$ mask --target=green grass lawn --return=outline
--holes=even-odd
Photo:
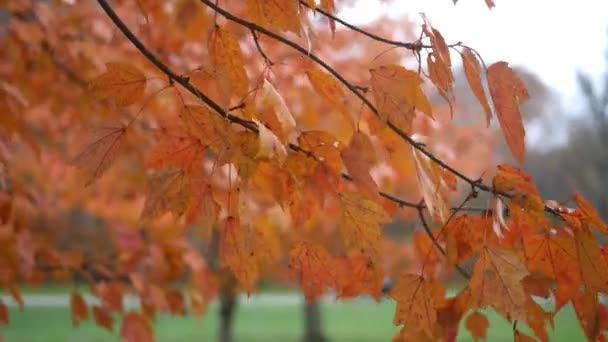
[[[98,342],[121,341],[118,337],[119,325],[115,325],[115,334],[110,333],[97,327],[90,321],[77,328],[72,328],[69,310],[60,308],[38,308],[30,307],[21,312],[13,308],[10,312],[10,325],[0,327],[0,333],[6,342]],[[371,301],[359,300],[347,303],[327,303],[322,305],[323,323],[331,341],[389,341],[398,329],[392,325],[392,319],[394,304],[390,303],[377,304]],[[302,307],[298,305],[273,305],[255,304],[240,307],[236,317],[235,336],[237,342],[276,341],[298,341],[302,331]],[[155,326],[156,337],[158,342],[215,341],[217,321],[216,311],[217,306],[213,305],[204,318],[159,316]],[[550,333],[550,341],[585,341],[584,336],[571,307],[567,307],[555,317],[555,330]],[[490,322],[488,341],[513,341],[510,324],[490,311],[488,315]],[[470,336],[462,325],[458,341],[472,341]]]

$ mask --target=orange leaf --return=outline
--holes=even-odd
[[[467,317],[465,324],[467,330],[469,330],[474,340],[479,340],[479,339],[483,340],[487,339],[487,333],[489,326],[489,322],[484,314],[477,311],[475,311]]]
[[[127,130],[123,125],[119,127],[111,127],[103,130],[99,138],[92,143],[82,152],[75,158],[72,164],[83,171],[86,178],[85,186],[89,185],[99,178],[111,167],[122,148]]]
[[[352,137],[349,145],[341,152],[341,156],[346,167],[350,175],[353,179],[354,184],[358,187],[360,191],[372,199],[378,198],[378,187],[376,183],[370,175],[370,170],[376,159],[374,149],[371,142],[366,134],[359,132],[355,132]]]
[[[590,230],[583,226],[582,228],[574,229],[578,262],[580,266],[581,276],[587,291],[591,291],[592,290],[608,294],[608,265],[605,259],[601,257],[597,240]]]
[[[608,235],[608,225],[606,225],[598,214],[594,207],[584,198],[579,193],[575,193],[574,198],[575,202],[576,202],[579,209],[583,214],[586,219],[595,227],[601,232]]]
[[[413,147],[412,150],[416,167],[418,182],[418,186],[423,197],[428,210],[431,215],[437,215],[442,222],[446,221],[450,213],[449,204],[447,196],[447,187],[441,176],[441,172],[436,172],[436,166],[429,158]]]
[[[219,204],[214,201],[211,185],[200,177],[196,177],[191,184],[191,192],[186,213],[186,219],[189,224],[197,222],[201,225],[201,231],[208,233],[210,238],[212,224],[213,225],[216,221],[220,210]]]
[[[333,287],[335,282],[335,273],[330,255],[324,247],[320,245],[307,242],[297,242],[289,253],[289,267],[296,276],[305,295],[307,302],[311,303],[315,301],[329,288]]]
[[[186,308],[182,292],[176,289],[169,289],[165,291],[165,296],[168,303],[169,311],[174,315],[186,315]]]
[[[220,155],[230,146],[233,136],[233,131],[229,121],[213,112],[208,107],[198,106],[185,106],[179,116],[190,134],[196,137],[206,146],[215,152]]]
[[[106,281],[101,283],[95,284],[94,288],[94,292],[101,302],[103,308],[109,310],[109,312],[123,312],[123,291],[120,283],[116,282],[107,283]]]
[[[546,320],[553,324],[553,314],[547,312],[537,303],[531,300],[527,301],[527,321],[528,325],[539,339],[544,342],[548,342],[548,336],[546,328]]]
[[[452,264],[458,264],[466,260],[476,253],[482,248],[486,238],[487,233],[491,227],[491,222],[488,218],[480,216],[473,216],[463,215],[452,218],[446,227],[444,236],[447,244],[446,250],[448,261]]]
[[[119,106],[126,106],[134,103],[140,100],[143,96],[146,84],[146,79],[142,72],[130,64],[115,62],[106,63],[107,71],[99,76],[90,84],[90,88],[94,95],[101,99],[109,99]]]
[[[113,331],[113,319],[109,310],[99,306],[94,306],[93,308],[93,312],[96,324],[101,327],[105,328],[111,332]]]
[[[600,329],[599,305],[597,292],[590,290],[585,290],[585,292],[579,293],[573,301],[575,312],[580,324],[583,329],[586,336],[587,336],[589,341],[597,341],[599,336],[602,332]]]
[[[415,114],[415,108],[430,116],[432,112],[430,104],[426,96],[421,89],[423,82],[418,73],[406,69],[399,65],[385,65],[370,70],[371,75],[372,91],[380,117],[384,122],[389,121],[396,126],[407,133],[411,132],[411,127]]]
[[[402,274],[390,292],[390,296],[397,301],[397,305],[393,321],[395,325],[405,324],[408,329],[424,332],[429,336],[433,336],[434,327],[437,321],[436,299],[434,285],[420,276],[411,274]]]
[[[521,281],[528,273],[526,268],[515,253],[508,250],[486,247],[482,251],[473,269],[472,277],[469,284],[473,300],[476,301],[476,306],[482,308],[489,306],[493,306],[495,310],[511,320],[515,319],[522,320],[526,320],[526,296]]]
[[[367,293],[375,299],[380,301],[384,280],[384,273],[381,265],[375,263],[363,256],[358,255],[352,257],[344,256],[336,258],[334,261],[336,272],[336,289],[338,298],[351,298]]]
[[[71,311],[73,326],[77,327],[81,321],[88,320],[88,310],[87,305],[83,297],[78,293],[74,292],[71,294],[70,303]]]
[[[210,54],[215,71],[227,101],[233,96],[240,99],[244,98],[248,91],[249,85],[249,80],[245,68],[245,59],[239,43],[236,37],[229,31],[217,25],[212,32],[209,43],[209,48]]]
[[[267,79],[264,79],[263,91],[262,96],[263,101],[267,102],[274,110],[277,119],[281,127],[282,132],[281,132],[280,136],[284,137],[288,137],[296,128],[296,124],[295,120],[284,99],[274,87]]]
[[[162,126],[156,134],[158,143],[154,146],[147,159],[146,166],[151,168],[158,169],[165,167],[172,166],[178,167],[188,171],[189,174],[193,174],[200,170],[200,162],[203,158],[205,152],[204,147],[198,138],[192,136],[181,130],[175,129],[171,130]]]
[[[329,169],[336,174],[340,174],[342,167],[342,162],[340,154],[341,144],[333,135],[323,131],[304,131],[298,138],[298,142],[301,148],[312,153],[316,158],[323,160],[323,164],[327,165]]]
[[[220,233],[220,261],[222,266],[227,267],[232,271],[241,285],[249,292],[253,291],[259,278],[259,268],[255,258],[255,252],[248,243],[247,238],[247,233],[245,229],[241,224],[238,218],[231,216],[225,220]]]
[[[147,318],[141,314],[136,312],[128,312],[123,318],[120,336],[127,342],[152,342],[155,340],[153,331],[151,326]]]
[[[490,91],[497,115],[508,145],[513,155],[518,161],[523,162],[525,155],[525,132],[519,107],[524,102],[528,99],[529,95],[525,85],[509,66],[507,62],[498,62],[493,64],[488,68],[487,77]]]
[[[300,30],[299,12],[298,7],[298,2],[294,1],[268,0],[247,0],[248,12],[252,15],[255,21],[262,26],[268,27],[269,26],[282,30],[288,31],[299,34]]]
[[[352,119],[348,113],[345,102],[346,98],[344,91],[341,85],[334,77],[327,73],[318,69],[314,69],[307,71],[308,78],[314,90],[318,94],[336,110],[344,114],[345,118],[352,124]]]
[[[523,333],[518,330],[515,330],[514,333],[514,341],[517,342],[535,342],[537,341],[533,338]]]
[[[24,310],[24,302],[23,298],[19,289],[16,285],[12,284],[11,283],[8,287],[10,293],[13,299],[18,305],[20,310]]]
[[[0,325],[7,324],[9,323],[9,313],[7,305],[3,302],[5,301],[0,300]]]
[[[492,116],[492,112],[485,92],[482,83],[480,75],[481,70],[480,63],[475,55],[470,48],[463,48],[462,59],[465,76],[471,89],[483,108],[485,113],[487,125],[489,128],[490,121]]]
[[[347,247],[351,248],[375,261],[382,255],[382,225],[390,222],[391,218],[380,204],[369,199],[357,192],[344,192],[337,195],[343,208],[340,221],[340,231]]]
[[[152,219],[158,217],[167,212],[171,212],[178,217],[184,214],[189,204],[190,191],[192,190],[189,178],[185,174],[183,170],[171,168],[162,170],[149,178],[148,185],[148,190],[141,217],[143,219]]]
[[[453,118],[452,104],[454,101],[454,97],[452,92],[454,80],[450,66],[444,63],[443,59],[439,58],[438,53],[433,52],[427,55],[427,65],[429,72],[429,76],[434,85],[436,86],[440,94],[448,103],[450,107],[450,113]]]

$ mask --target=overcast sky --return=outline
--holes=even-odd
[[[396,0],[390,6],[380,5],[374,0],[360,0],[357,6],[345,10],[340,13],[341,17],[350,21],[361,23],[372,20],[387,12],[394,16],[407,15],[416,20],[420,18],[418,13],[424,12],[432,23],[445,37],[448,42],[462,41],[468,45],[477,49],[487,62],[503,60],[515,65],[522,65],[537,74],[546,83],[560,94],[564,104],[572,110],[576,109],[578,92],[575,79],[576,69],[598,74],[604,70],[604,54],[608,37],[608,0],[495,0],[496,7],[490,11],[483,0],[460,0],[455,7],[451,0]]]

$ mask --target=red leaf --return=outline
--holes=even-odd
[[[133,312],[128,312],[123,318],[120,336],[128,342],[151,342],[155,341],[154,334],[151,326],[149,322],[146,317],[139,313]]]

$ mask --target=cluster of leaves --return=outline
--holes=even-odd
[[[454,340],[462,319],[475,338],[484,338],[489,324],[479,309],[491,307],[513,323],[515,340],[533,339],[517,330],[517,321],[525,322],[540,340],[547,340],[546,324],[566,304],[572,302],[587,336],[594,341],[608,328],[606,309],[597,296],[608,291],[605,247],[600,247],[592,230],[607,235],[608,228],[581,195],[574,196],[577,210],[542,200],[529,177],[513,166],[500,165],[490,183],[465,175],[478,172],[471,161],[483,160],[477,150],[467,158],[456,146],[461,139],[441,140],[455,131],[480,135],[495,115],[513,156],[521,162],[525,157],[524,130],[518,106],[529,97],[525,86],[505,61],[487,65],[475,50],[460,43],[449,45],[424,16],[419,39],[411,43],[397,42],[340,20],[333,0],[224,2],[179,0],[160,8],[152,1],[110,3],[98,0],[101,10],[88,4],[32,4],[26,1],[9,2],[9,34],[2,39],[4,59],[0,97],[0,167],[1,281],[21,304],[18,281],[79,276],[89,280],[101,304],[91,309],[98,325],[113,331],[113,313],[122,313],[121,336],[129,341],[153,340],[151,322],[156,312],[186,314],[186,297],[177,287],[186,280],[190,310],[201,315],[217,294],[244,290],[251,294],[262,277],[297,280],[308,301],[314,301],[333,288],[341,299],[367,293],[379,300],[385,275],[398,278],[390,294],[398,303],[393,323],[404,326],[395,340]],[[56,231],[35,228],[32,212],[52,213],[77,205],[106,218],[112,223],[113,257],[87,256],[86,251],[64,250],[54,243]],[[414,235],[415,265],[398,267],[397,276],[387,266],[392,256],[382,229],[397,216],[420,219]],[[480,126],[470,130],[457,126],[452,57],[460,56],[465,76],[485,115]],[[455,269],[468,279],[467,287],[449,298],[442,283]],[[74,325],[89,318],[89,310],[82,296],[74,291],[71,302]],[[141,300],[140,311],[124,312],[122,297],[131,288]],[[79,132],[90,125],[105,126],[85,149]],[[378,57],[370,65],[353,55],[353,40]],[[427,96],[432,86],[446,102],[445,109],[436,109]],[[493,204],[482,211],[467,205],[480,195]],[[555,308],[547,312],[533,297],[555,298]],[[406,54],[414,55],[418,68],[408,69],[403,61]],[[64,87],[48,87],[59,77],[70,83]],[[8,322],[6,306],[0,302],[0,319]],[[456,208],[450,203],[465,191],[464,200]],[[380,54],[386,46],[399,48]],[[55,52],[68,47],[66,56]]]

